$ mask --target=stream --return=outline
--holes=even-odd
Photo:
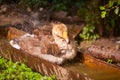
[[[64,65],[63,67],[67,69],[75,72],[79,72],[90,77],[95,80],[120,80],[120,72],[118,71],[110,71],[106,69],[105,71],[105,69],[101,69],[97,68],[98,69],[89,67],[87,65],[77,62],[78,63]]]

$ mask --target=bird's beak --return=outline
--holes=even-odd
[[[63,32],[63,37],[66,41],[68,44],[69,42],[68,32]]]

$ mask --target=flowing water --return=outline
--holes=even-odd
[[[63,67],[67,69],[75,72],[79,72],[85,75],[90,77],[94,80],[120,80],[120,71],[113,71],[102,69],[97,68],[99,69],[95,68],[93,68],[89,67],[84,64],[78,62],[78,63],[63,65]]]

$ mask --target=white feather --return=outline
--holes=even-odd
[[[12,40],[9,42],[11,46],[15,48],[20,50],[21,47],[18,45],[18,43],[13,40]]]

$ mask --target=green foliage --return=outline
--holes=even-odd
[[[77,11],[77,16],[81,17],[81,18],[85,19],[86,14],[84,13],[87,13],[86,2],[87,1],[82,1],[82,0],[78,3],[76,3],[76,8],[78,8]]]
[[[66,1],[64,0],[65,1],[57,0],[53,0],[51,1],[52,7],[55,11],[66,10],[68,5],[65,4],[68,4],[66,3],[70,1]]]
[[[99,13],[100,13],[98,9],[98,1],[95,1],[95,0],[91,3],[90,4],[89,1],[85,3],[88,4],[89,3],[89,5],[86,5],[83,9],[85,10],[83,11],[84,13],[86,24],[86,25],[83,29],[81,34],[80,32],[80,37],[84,39],[85,40],[93,40],[94,38],[94,40],[100,37],[99,36],[95,31],[96,31],[96,25],[99,25],[100,23],[100,18]]]
[[[106,11],[102,11],[101,14],[101,18],[105,18],[106,14]]]
[[[85,2],[84,0],[75,0],[77,1],[70,0],[66,1],[68,0],[50,0],[52,1],[48,0],[20,0],[19,3],[21,6],[28,7],[37,8],[41,7],[45,7],[50,8],[56,11],[66,10],[65,11],[72,9],[77,9],[81,7]]]
[[[101,11],[101,18],[102,18],[104,23],[102,23],[106,26],[105,27],[107,33],[106,34],[110,35],[108,36],[113,36],[116,34],[114,33],[119,34],[118,31],[119,33],[119,27],[120,29],[119,23],[118,25],[120,14],[120,0],[109,0],[107,1],[106,1],[104,5],[102,5],[99,7]]]
[[[110,64],[113,62],[110,58],[109,60],[108,58],[107,63],[111,63]]]
[[[53,9],[56,11],[64,10],[68,11],[72,9],[73,9],[77,11],[79,8],[80,10],[82,6],[85,5],[85,1],[83,0],[75,0],[77,1],[69,0],[51,0],[51,4]],[[74,11],[74,13],[75,13],[75,12]]]
[[[3,58],[0,57],[0,70],[1,70],[6,68],[6,64],[7,60]],[[4,64],[4,65],[3,66],[3,64]]]
[[[117,16],[119,12],[119,7],[115,7],[117,8],[114,10],[114,12]],[[119,15],[120,17],[120,14]]]
[[[92,25],[87,24],[83,29],[82,33],[80,33],[80,37],[84,39],[85,40],[93,40],[94,38],[94,40],[100,37],[99,36],[99,35],[94,32],[95,31],[95,27]]]
[[[48,0],[20,0],[19,4],[25,7],[29,7],[38,8],[41,6],[47,6],[48,2]]]
[[[1,4],[3,0],[0,0],[0,4]]]
[[[81,6],[85,5],[85,1],[83,0],[74,0],[76,1],[70,0],[0,0],[1,4],[3,2],[9,3],[13,3],[11,2],[19,4],[21,8],[22,6],[23,8],[26,7],[24,8],[29,7],[33,8],[46,7],[52,9],[56,11],[64,10],[68,10],[69,11],[71,9],[76,9],[74,10],[78,11],[76,10],[81,8]]]
[[[36,72],[33,72],[30,67],[29,69],[25,64],[21,64],[18,62],[13,63],[12,61],[8,61],[5,59],[0,57],[0,80],[55,80],[55,76],[47,77],[48,76],[43,76]]]
[[[102,6],[100,6],[101,14],[101,18],[105,18],[105,17],[110,15],[111,11],[114,11],[114,15],[115,14],[119,16],[120,16],[119,10],[120,6],[119,8],[120,4],[120,0],[109,0],[107,4]]]

